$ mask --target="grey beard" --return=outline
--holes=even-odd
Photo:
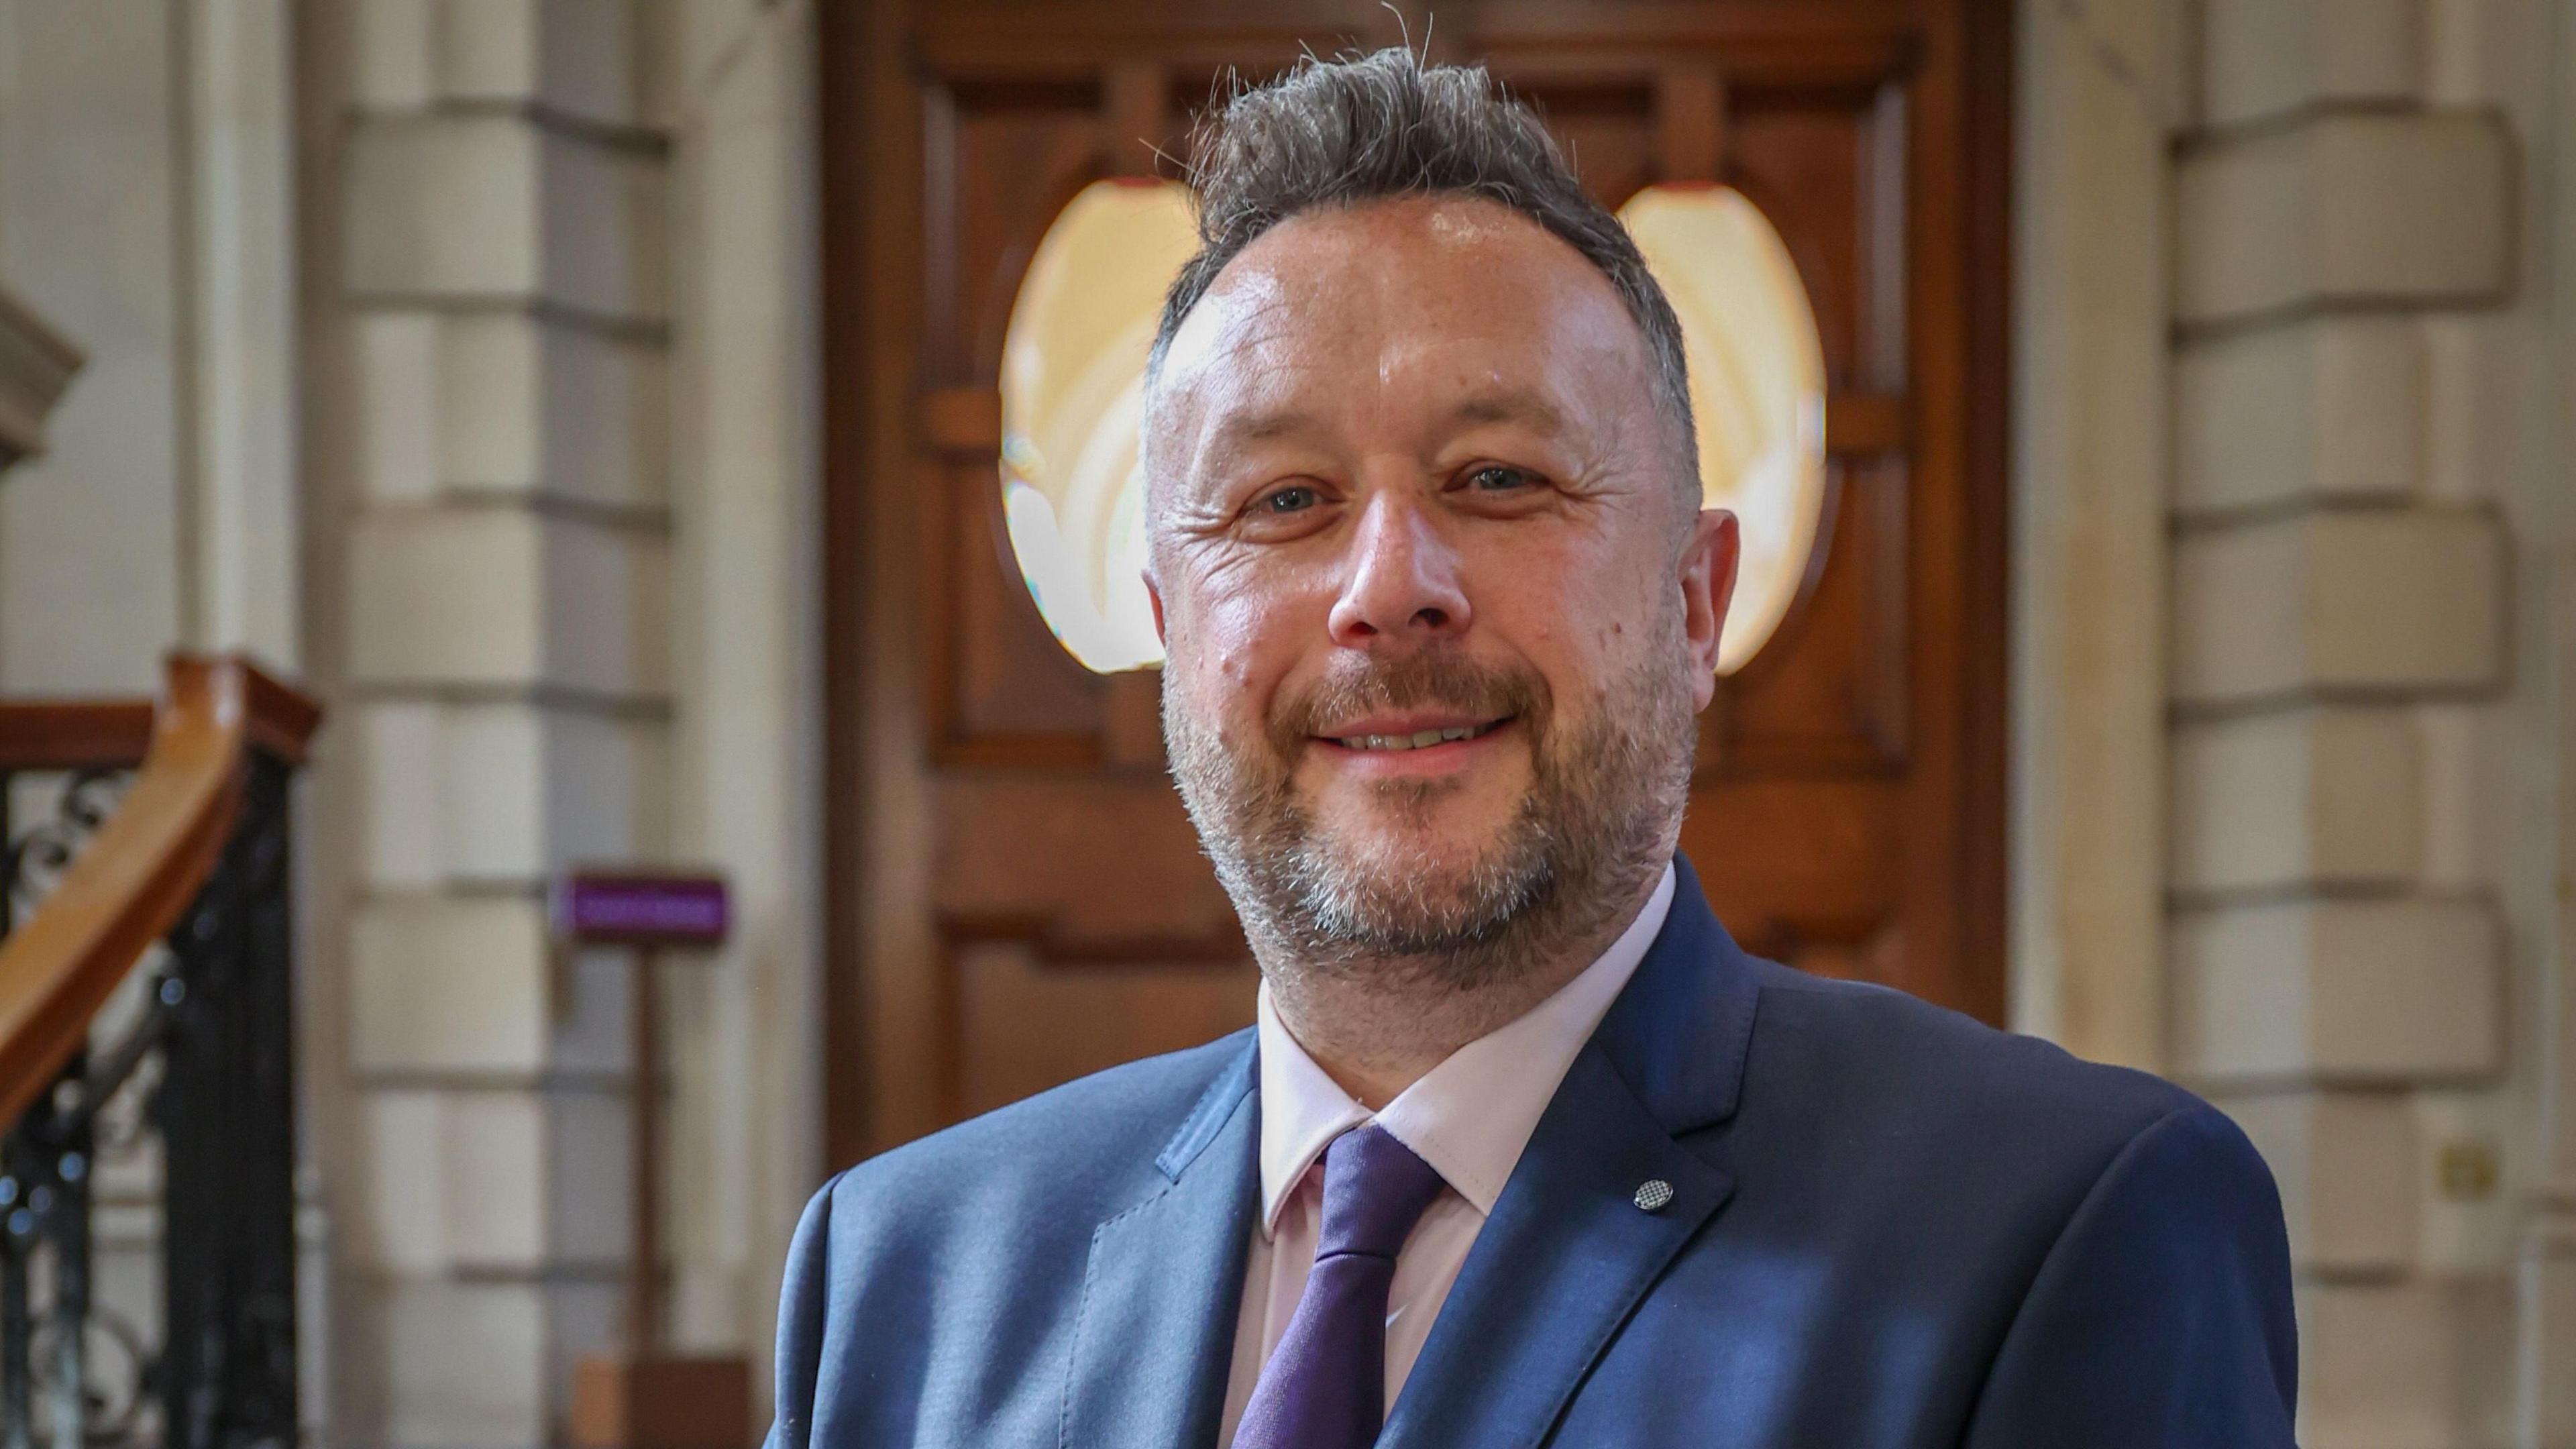
[[[1326,691],[1334,703],[1391,706],[1512,699],[1533,747],[1533,785],[1513,817],[1465,871],[1438,872],[1401,852],[1358,858],[1320,835],[1291,785],[1289,767],[1323,701],[1293,704],[1265,741],[1233,749],[1191,716],[1175,690],[1165,691],[1164,724],[1173,774],[1200,835],[1266,972],[1297,978],[1364,978],[1379,988],[1473,989],[1523,978],[1603,929],[1672,855],[1686,799],[1696,735],[1686,687],[1670,667],[1638,667],[1613,695],[1627,706],[1603,710],[1576,735],[1559,739],[1543,688],[1528,680],[1497,680],[1448,660],[1380,669]],[[1427,812],[1442,786],[1404,780],[1380,786],[1385,802],[1405,813]],[[1647,661],[1670,658],[1662,649],[1647,649]]]

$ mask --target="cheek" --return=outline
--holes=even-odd
[[[1579,541],[1559,539],[1535,546],[1499,551],[1478,570],[1485,582],[1475,598],[1478,620],[1530,661],[1546,680],[1560,707],[1598,707],[1611,681],[1648,635],[1646,611],[1654,603],[1652,588],[1634,564]]]
[[[1266,719],[1280,681],[1295,667],[1303,638],[1324,639],[1323,621],[1329,605],[1311,607],[1303,593],[1250,568],[1220,568],[1191,575],[1184,607],[1173,609],[1167,599],[1169,667],[1186,680],[1203,718],[1228,721]]]

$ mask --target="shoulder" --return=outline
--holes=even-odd
[[[1745,1084],[1747,1105],[1799,1103],[1793,1111],[1854,1126],[1878,1151],[1897,1158],[1946,1155],[1955,1163],[2013,1163],[2021,1176],[2056,1169],[2082,1181],[2100,1175],[2124,1148],[2163,1123],[2192,1124],[2170,1140],[2226,1139],[2227,1153],[2259,1163],[2228,1120],[2180,1086],[2141,1071],[2085,1061],[2044,1040],[2002,1031],[1888,988],[1817,978],[1766,962],[1755,962],[1759,996]]]
[[[827,1184],[816,1205],[833,1216],[836,1239],[843,1225],[870,1236],[954,1220],[1009,1225],[1032,1213],[1064,1219],[1090,1201],[1107,1202],[1160,1180],[1153,1160],[1219,1079],[1239,1069],[1252,1037],[1249,1028],[1199,1047],[1129,1063],[1072,1082],[890,1150],[847,1169]]]
[[[1814,1236],[1886,1281],[1908,1280],[1933,1296],[2003,1311],[2030,1292],[2044,1262],[2054,1257],[2089,1275],[2144,1272],[2178,1293],[2198,1279],[2241,1279],[2254,1286],[2190,1290],[2211,1304],[2260,1288],[2258,1320],[2287,1276],[2281,1210],[2272,1175],[2233,1121],[2183,1088],[2143,1072],[2084,1061],[2047,1042],[1998,1030],[1892,990],[1806,976],[1768,963],[1752,963],[1759,990],[1738,1117],[1711,1133],[1710,1149],[1745,1182],[1761,1182],[1784,1231]]]

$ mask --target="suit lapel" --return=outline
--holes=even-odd
[[[1543,1443],[1580,1383],[1662,1272],[1735,1192],[1733,1181],[1674,1140],[1733,1114],[1750,1037],[1756,988],[1744,960],[1710,913],[1689,865],[1677,860],[1678,886],[1664,929],[1552,1099],[1446,1300],[1379,1441],[1383,1449],[1494,1449]],[[1640,1206],[1639,1191],[1659,1180],[1673,1193],[1659,1209]]]
[[[1250,1041],[1207,1092],[1155,1163],[1166,1183],[1143,1201],[1101,1223],[1093,1235],[1059,1422],[1063,1449],[1107,1445],[1213,1445],[1219,1428],[1248,1242],[1258,1212],[1257,1125]]]
[[[1502,1446],[1540,1443],[1579,1382],[1657,1276],[1733,1191],[1729,1179],[1680,1148],[1640,1104],[1594,1045],[1579,1054],[1468,1258],[1396,1403],[1381,1445],[1396,1449],[1420,1446]],[[1639,1188],[1656,1179],[1669,1184],[1674,1196],[1656,1212],[1637,1206]]]

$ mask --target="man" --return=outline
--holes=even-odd
[[[834,1179],[800,1225],[781,1310],[775,1449],[905,1446],[1931,1446],[2288,1445],[2296,1360],[2282,1215],[2266,1168],[2224,1117],[2175,1087],[1995,1032],[1891,991],[1812,979],[1739,953],[1674,850],[1738,553],[1734,520],[1701,507],[1678,324],[1625,233],[1583,194],[1535,118],[1470,71],[1390,52],[1300,70],[1232,101],[1199,146],[1203,249],[1173,287],[1153,356],[1145,437],[1151,592],[1168,651],[1163,700],[1173,773],[1263,969],[1258,1026],[1205,1047],[1108,1071],[884,1155]]]

